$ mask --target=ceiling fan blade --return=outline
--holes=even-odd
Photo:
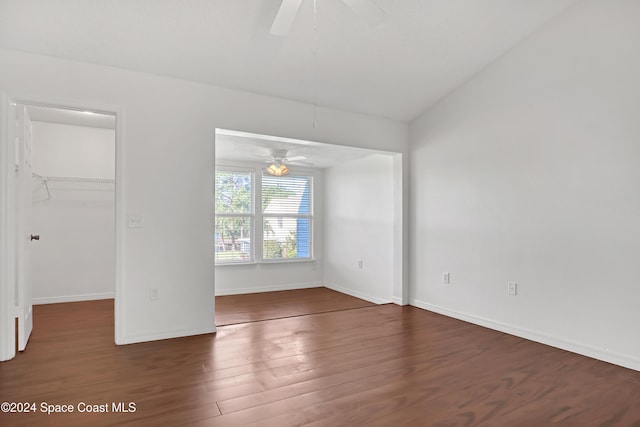
[[[270,34],[278,36],[283,36],[287,35],[301,5],[301,0],[282,0],[282,2],[270,30]]]
[[[385,15],[383,10],[370,0],[342,0],[348,6],[358,15],[364,20],[370,24],[373,25],[380,23],[384,18]]]
[[[315,164],[310,162],[304,161],[295,161],[291,162],[288,162],[289,164],[303,166],[309,167],[313,167],[314,165]]]
[[[306,160],[305,159],[307,158],[304,156],[294,156],[292,157],[287,157],[286,160],[291,162],[292,161]]]

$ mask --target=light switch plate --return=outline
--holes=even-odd
[[[142,215],[136,214],[130,214],[127,216],[127,220],[128,228],[142,228],[144,227]]]

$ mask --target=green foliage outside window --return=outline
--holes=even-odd
[[[251,259],[252,195],[252,174],[247,172],[232,172],[222,171],[216,173],[215,190],[215,204],[216,218],[215,222],[216,236],[216,261],[236,262],[241,261],[247,261]]]

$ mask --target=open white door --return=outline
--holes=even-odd
[[[27,113],[25,106],[19,104],[16,108],[16,133],[19,139],[19,166],[17,171],[16,194],[17,245],[17,277],[16,284],[18,331],[18,351],[24,351],[33,327],[31,268],[31,245],[33,241],[38,241],[39,237],[32,234],[32,164],[32,125]]]

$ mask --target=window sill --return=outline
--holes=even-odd
[[[215,267],[240,266],[270,265],[286,264],[297,263],[305,263],[314,262],[318,259],[312,258],[306,259],[293,259],[271,260],[266,260],[245,262],[225,263],[215,264]]]
[[[215,263],[215,267],[219,267],[236,266],[247,266],[256,265],[259,263],[255,261],[251,261],[249,262],[245,262],[225,263]]]
[[[267,260],[263,260],[257,263],[264,264],[276,264],[297,263],[304,263],[313,262],[317,260],[313,258],[307,258],[303,259],[289,259]]]

